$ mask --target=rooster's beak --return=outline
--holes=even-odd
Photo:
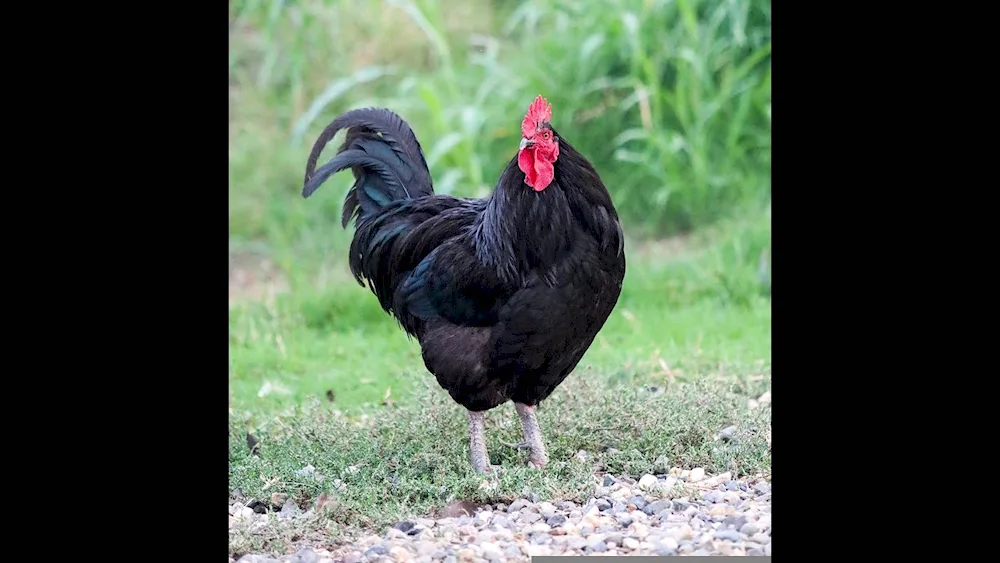
[[[530,140],[525,138],[522,138],[519,145],[519,150],[523,150],[527,147],[533,146],[534,143]]]

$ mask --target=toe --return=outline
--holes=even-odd
[[[533,468],[542,469],[547,465],[548,461],[547,459],[532,458],[529,462],[529,466]]]

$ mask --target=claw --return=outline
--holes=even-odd
[[[499,440],[501,444],[515,449],[522,450],[530,449],[530,445],[526,441],[522,441],[517,443],[511,443],[501,440]]]

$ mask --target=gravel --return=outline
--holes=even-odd
[[[474,515],[434,519],[418,518],[400,521],[380,535],[364,535],[332,550],[306,547],[287,555],[246,554],[236,561],[240,563],[378,563],[443,561],[447,563],[526,561],[530,556],[555,555],[771,555],[771,485],[761,478],[736,480],[728,473],[708,477],[702,469],[682,470],[674,468],[664,475],[644,475],[639,481],[625,477],[603,475],[593,497],[581,505],[568,501],[537,502],[524,498],[480,509]],[[267,526],[269,515],[257,513],[257,508],[230,501],[230,526]],[[294,518],[302,516],[287,508],[269,517]]]

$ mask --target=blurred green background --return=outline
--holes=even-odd
[[[601,2],[492,0],[230,0],[230,404],[256,410],[282,407],[314,396],[347,410],[405,402],[415,378],[427,378],[417,347],[378,306],[374,297],[351,278],[345,260],[351,232],[338,224],[344,196],[353,179],[348,172],[335,177],[307,201],[300,196],[306,157],[319,132],[339,113],[359,106],[382,105],[400,113],[412,126],[425,150],[438,193],[485,197],[519,143],[519,124],[529,103],[540,93],[553,104],[553,125],[592,161],[612,193],[628,237],[629,271],[618,307],[578,369],[612,380],[700,377],[730,371],[753,373],[770,367],[770,1],[762,0],[606,0]],[[339,137],[323,156],[332,155]]]

